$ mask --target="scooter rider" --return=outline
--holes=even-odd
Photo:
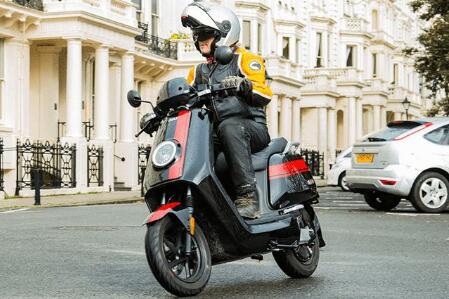
[[[235,204],[239,212],[243,217],[252,219],[260,217],[256,194],[255,173],[251,161],[251,153],[258,152],[267,146],[270,141],[265,114],[263,107],[270,102],[272,92],[266,84],[264,60],[259,56],[249,52],[237,46],[240,34],[240,24],[238,18],[230,9],[205,3],[201,1],[197,1],[185,7],[181,19],[183,26],[191,29],[196,48],[208,61],[191,68],[188,75],[189,84],[197,87],[201,84],[213,83],[234,84],[237,88],[235,93],[227,93],[213,101],[212,106],[215,116],[215,131],[220,143],[220,148],[223,152],[230,169],[232,181],[235,188],[236,196]],[[210,78],[209,74],[215,65],[214,56],[215,47],[224,45],[230,47],[234,52],[234,59],[227,65],[218,65]]]

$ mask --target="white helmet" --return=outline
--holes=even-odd
[[[215,36],[215,41],[213,45],[213,51],[216,46],[232,46],[238,42],[240,34],[240,26],[239,19],[233,11],[227,8],[206,3],[199,1],[195,1],[187,6],[182,13],[181,20],[183,27],[189,27],[192,31],[195,44],[198,50],[198,38],[203,34],[207,34]]]

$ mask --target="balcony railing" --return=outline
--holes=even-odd
[[[301,80],[301,68],[298,64],[294,63],[287,59],[279,57],[267,57],[265,61],[266,61],[267,71],[271,77],[282,76],[290,78],[297,80]]]
[[[320,80],[325,81],[329,80],[339,82],[361,82],[363,79],[363,72],[355,68],[351,68],[322,68],[306,69],[304,72],[304,77],[307,83],[312,84],[319,83]]]
[[[43,1],[41,0],[7,0],[7,2],[11,2],[30,8],[38,10],[43,11]]]
[[[178,43],[169,39],[165,39],[155,36],[148,34],[148,24],[140,22],[139,21],[138,26],[142,31],[142,35],[136,36],[136,40],[146,44],[148,49],[150,53],[156,54],[167,58],[176,59],[178,58]]]
[[[362,19],[358,18],[350,17],[345,17],[343,22],[342,23],[342,30],[344,31],[357,32],[367,32],[368,30],[368,26],[366,21]]]
[[[101,17],[134,27],[137,26],[136,13],[136,7],[131,1],[127,0],[41,0],[45,7],[45,11],[50,12],[56,12],[79,11],[87,12]]]

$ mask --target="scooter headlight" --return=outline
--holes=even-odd
[[[155,167],[160,168],[166,167],[168,165],[174,161],[176,157],[177,147],[175,143],[171,141],[165,141],[161,143],[156,147],[152,156],[152,162]]]

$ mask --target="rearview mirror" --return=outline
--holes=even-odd
[[[232,61],[234,54],[231,48],[227,46],[220,46],[215,50],[214,55],[215,59],[218,63],[222,65],[226,65],[230,63]]]
[[[129,103],[132,107],[136,108],[140,106],[142,101],[139,92],[135,90],[130,90],[127,94],[127,98]]]

